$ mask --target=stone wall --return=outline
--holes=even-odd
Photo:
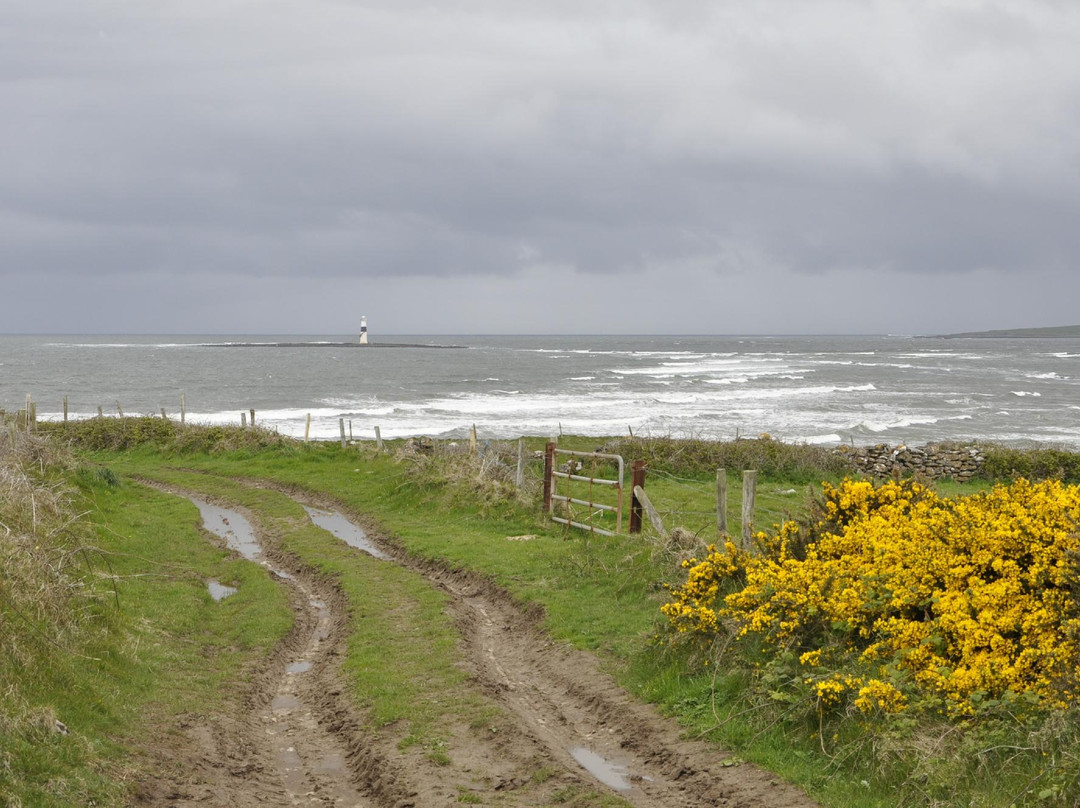
[[[902,477],[918,475],[934,480],[949,477],[962,482],[970,480],[980,472],[985,461],[985,455],[978,447],[943,444],[930,444],[920,447],[879,445],[858,447],[840,446],[835,451],[846,458],[854,470],[873,477],[887,477],[899,473]]]

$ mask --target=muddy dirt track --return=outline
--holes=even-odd
[[[210,507],[202,512],[206,528],[238,550],[246,537],[249,557],[266,565],[289,589],[296,620],[293,630],[226,712],[189,719],[154,750],[157,775],[140,786],[137,804],[180,806],[356,806],[360,808],[421,808],[475,804],[509,806],[600,805],[587,795],[601,792],[642,808],[688,808],[696,806],[802,808],[814,805],[803,793],[750,764],[733,765],[730,756],[704,744],[681,739],[678,725],[633,700],[600,670],[595,657],[552,641],[539,628],[536,616],[526,613],[503,592],[484,580],[413,560],[394,546],[373,540],[389,560],[413,570],[450,595],[450,608],[460,631],[472,684],[497,706],[497,717],[482,727],[452,726],[446,754],[435,760],[416,747],[401,748],[393,726],[374,733],[366,728],[364,713],[347,699],[339,668],[347,635],[346,603],[331,581],[313,574],[270,544],[254,513]],[[291,493],[302,504],[338,511],[336,504]],[[353,528],[363,521],[352,515]]]

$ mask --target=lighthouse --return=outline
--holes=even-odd
[[[359,342],[362,346],[368,344],[367,324],[366,315],[362,315],[361,320]]]

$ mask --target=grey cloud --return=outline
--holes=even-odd
[[[417,2],[165,2],[148,4],[53,1],[12,9],[0,34],[0,97],[7,125],[0,129],[0,273],[182,273],[196,267],[242,277],[514,277],[543,266],[604,275],[663,272],[693,266],[719,275],[780,269],[793,273],[968,273],[983,268],[1029,273],[1067,268],[1080,247],[1074,225],[1080,204],[1080,8],[1048,1],[960,3],[781,2],[718,5],[654,0],[623,3],[467,2],[444,8]]]

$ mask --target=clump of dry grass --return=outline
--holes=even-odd
[[[7,430],[0,433],[0,571],[0,696],[9,725],[21,711],[11,709],[19,703],[17,684],[26,667],[33,665],[45,649],[65,648],[84,628],[107,594],[94,588],[93,563],[85,526],[75,505],[75,493],[63,479],[75,466],[71,457],[40,436]],[[25,713],[28,732],[40,722],[33,712]]]
[[[182,454],[203,452],[213,454],[229,451],[260,451],[265,449],[298,446],[297,442],[278,433],[261,427],[185,424],[159,418],[141,416],[137,417],[100,417],[61,423],[42,423],[37,426],[41,432],[80,449],[94,451],[125,451],[140,447],[149,447]]]
[[[842,475],[851,471],[843,458],[825,447],[785,442],[763,435],[757,438],[728,441],[667,437],[635,437],[614,439],[603,446],[603,451],[622,455],[629,464],[638,460],[645,461],[649,468],[677,474],[713,474],[718,467],[737,470],[756,469],[766,476],[780,477],[788,481],[814,482],[826,477]]]
[[[517,487],[517,442],[488,442],[473,453],[467,444],[412,440],[404,442],[397,451],[398,459],[407,465],[406,475],[418,489],[441,494],[450,505],[454,500],[479,508],[481,513],[488,514],[507,508],[514,508],[533,504],[542,484],[535,462],[531,457],[526,463],[523,486]]]

